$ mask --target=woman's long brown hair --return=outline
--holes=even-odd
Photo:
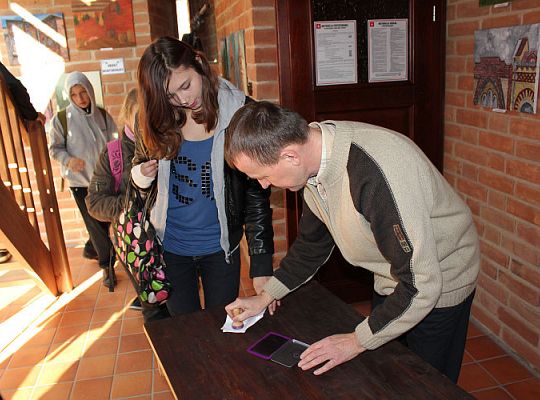
[[[170,103],[167,90],[172,71],[179,67],[192,68],[202,77],[202,102],[201,109],[191,115],[196,122],[205,124],[207,131],[211,130],[216,126],[218,117],[218,90],[219,82],[217,76],[211,69],[205,57],[187,44],[171,37],[161,37],[152,43],[144,52],[138,66],[139,100],[139,124],[142,130],[142,137],[151,157],[171,159],[176,156],[182,141],[181,129],[186,121],[186,114],[184,108]]]

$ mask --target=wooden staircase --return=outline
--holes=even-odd
[[[23,122],[18,114],[4,81],[0,78],[0,176],[2,181],[0,185],[0,247],[7,248],[13,257],[9,262],[0,265],[0,288],[31,286],[42,292],[45,297],[54,297],[71,290],[73,285],[63,234],[44,128],[38,121]],[[14,304],[29,293],[22,295],[15,290],[10,295]],[[6,312],[3,308],[0,322],[7,320]]]

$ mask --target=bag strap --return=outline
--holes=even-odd
[[[107,125],[107,113],[105,109],[98,106],[97,107],[98,109],[101,113],[104,119],[105,123],[105,128],[107,131],[108,126]]]
[[[121,185],[123,170],[123,163],[121,143],[121,139],[117,139],[107,143],[108,154],[109,162],[111,173],[114,179],[114,189],[117,194],[120,190]]]

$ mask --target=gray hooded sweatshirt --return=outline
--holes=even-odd
[[[49,155],[60,163],[62,176],[67,180],[70,187],[88,187],[101,151],[108,142],[118,136],[116,124],[108,112],[105,113],[105,118],[100,110],[96,106],[94,90],[88,78],[82,72],[72,72],[67,77],[65,87],[70,103],[66,109],[67,129],[67,141],[65,138],[62,125],[56,114],[52,120],[49,136]],[[82,85],[87,91],[91,101],[91,109],[90,113],[74,104],[69,95],[71,87],[78,84]],[[67,168],[68,161],[73,157],[85,160],[85,167],[82,171],[75,173]]]

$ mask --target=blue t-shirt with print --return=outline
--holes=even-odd
[[[216,205],[214,197],[211,170],[211,153],[213,141],[213,137],[202,141],[183,141],[177,155],[170,163],[169,197],[166,226],[163,243],[165,250],[174,254],[185,256],[197,256],[215,253],[221,250],[220,241],[220,229]]]

